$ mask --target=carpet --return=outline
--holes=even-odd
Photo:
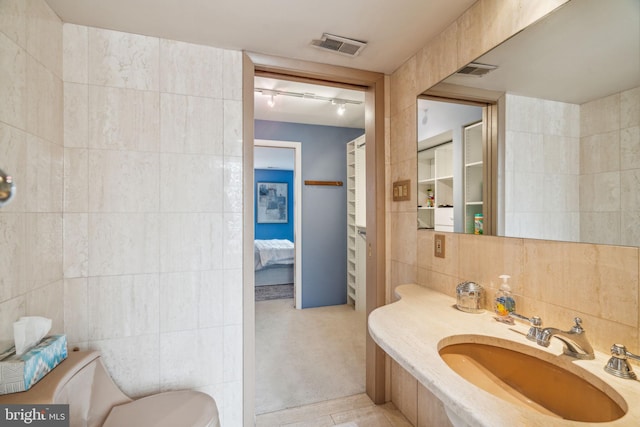
[[[294,284],[284,284],[282,285],[273,285],[255,286],[255,301],[262,301],[278,299],[290,299],[294,297]]]
[[[256,413],[261,414],[358,394],[365,392],[365,347],[366,321],[364,312],[356,312],[352,306],[342,305],[296,310],[291,299],[255,302],[256,322]]]

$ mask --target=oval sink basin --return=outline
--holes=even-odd
[[[623,416],[627,410],[627,406],[623,398],[604,381],[573,363],[565,357],[561,357],[514,342],[491,338],[491,344],[479,342],[461,342],[455,343],[456,339],[443,340],[439,353],[448,366],[465,379],[480,388],[502,399],[537,411],[541,413],[569,420],[585,422],[606,422],[615,420]],[[464,338],[470,341],[482,340],[482,337]]]

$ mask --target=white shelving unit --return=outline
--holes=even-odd
[[[435,191],[435,148],[418,151],[418,158],[417,196],[418,206],[418,227],[423,228],[434,229]]]
[[[464,154],[464,185],[465,215],[465,233],[473,234],[475,230],[474,224],[475,214],[483,214],[483,147],[482,140],[483,122],[478,122],[465,127],[463,132]]]
[[[449,142],[434,147],[422,150],[418,153],[418,228],[428,228],[440,231],[453,231],[453,144]]]
[[[356,157],[355,153],[356,145],[354,140],[346,144],[347,170],[347,303],[355,306],[356,300],[356,239],[358,239],[356,225]]]
[[[364,135],[346,144],[347,164],[347,294],[347,303],[353,305],[356,310],[361,311],[365,310],[366,298],[366,168],[366,149]]]

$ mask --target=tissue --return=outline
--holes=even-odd
[[[67,358],[66,335],[53,335],[44,339],[37,345],[29,350],[25,354],[18,356],[14,354],[0,361],[0,395],[20,392],[28,390],[33,386],[65,359]]]
[[[14,339],[16,355],[19,356],[23,354],[39,343],[47,334],[51,328],[52,323],[51,319],[35,316],[31,316],[27,317],[22,317],[13,324],[14,334]]]

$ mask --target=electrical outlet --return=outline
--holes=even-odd
[[[434,237],[434,253],[435,257],[445,258],[445,235],[439,234],[435,234]]]

